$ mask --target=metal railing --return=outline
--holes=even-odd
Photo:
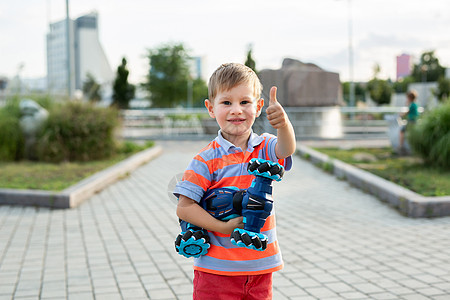
[[[385,119],[385,115],[396,115],[407,111],[407,107],[377,107],[365,108],[343,107],[298,107],[294,108],[290,107],[285,109],[295,129],[297,138],[309,139],[336,138],[350,139],[355,138],[387,138],[388,125]],[[135,109],[122,111],[122,127],[121,136],[126,139],[198,139],[209,138],[216,135],[219,128],[215,120],[210,118],[205,108],[191,108],[189,109]],[[258,133],[266,132],[275,133],[274,129],[269,124],[264,112],[255,122],[253,130]],[[336,131],[335,136],[327,137],[328,131]]]

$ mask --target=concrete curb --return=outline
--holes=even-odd
[[[60,192],[37,190],[0,189],[0,205],[11,205],[34,206],[56,208],[71,208],[75,207],[93,195],[139,167],[141,165],[153,159],[162,153],[162,147],[156,146],[135,154],[119,163],[101,171]]]
[[[397,209],[405,216],[414,218],[437,217],[450,216],[450,196],[436,197],[425,197],[410,190],[363,170],[323,154],[303,145],[298,145],[297,148],[301,157],[306,159],[332,173],[338,178],[347,180],[351,184],[367,192],[376,196],[384,202],[386,202]]]

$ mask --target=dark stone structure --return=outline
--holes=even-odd
[[[269,99],[269,91],[271,86],[278,86],[277,97],[281,103],[284,107],[301,107],[334,106],[343,104],[343,99],[340,79],[338,73],[330,72],[326,71],[314,64],[308,63],[303,63],[297,60],[287,58],[283,60],[281,69],[275,70],[264,69],[258,74],[264,87],[263,96],[267,104]]]

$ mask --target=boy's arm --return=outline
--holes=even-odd
[[[408,106],[408,110],[405,112],[400,114],[401,119],[402,118],[405,118],[408,114],[410,110],[410,106]]]
[[[269,105],[266,110],[267,117],[270,123],[273,128],[277,129],[277,138],[278,140],[275,149],[276,154],[279,159],[283,159],[291,155],[295,152],[296,146],[296,142],[294,130],[292,125],[286,113],[281,105],[277,100],[276,95],[277,87],[272,87],[270,91],[270,96]]]
[[[195,201],[183,195],[180,195],[177,207],[177,216],[181,219],[187,222],[210,231],[214,231],[219,232],[223,234],[231,234],[235,228],[244,228],[243,217],[239,217],[226,221],[226,222],[216,219],[212,216],[206,211]]]

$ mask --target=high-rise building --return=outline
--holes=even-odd
[[[199,56],[194,56],[196,57],[192,57],[188,60],[191,76],[195,79],[196,79],[200,78],[206,81],[205,76],[205,57]]]
[[[68,90],[68,60],[69,52],[67,48],[67,32],[69,32],[70,54],[70,69],[71,89],[70,94],[73,95],[75,90],[81,90],[88,73],[92,75],[96,81],[108,90],[112,83],[114,75],[99,39],[98,28],[98,14],[94,12],[69,21],[69,31],[67,31],[67,24],[66,20],[60,21],[50,24],[50,29],[47,35],[47,80],[49,92],[63,94],[67,94]]]
[[[412,59],[411,55],[406,54],[402,54],[402,55],[396,57],[397,63],[397,73],[396,77],[397,81],[400,79],[410,75],[412,71]]]

